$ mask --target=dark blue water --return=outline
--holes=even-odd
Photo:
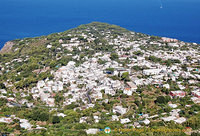
[[[165,36],[179,39],[184,41],[200,43],[200,0],[0,0],[0,48],[7,41],[18,38],[31,37],[46,35],[51,33],[64,31],[68,29],[73,28],[81,24],[85,24],[94,21],[106,22],[109,23],[119,25],[133,31],[145,33],[152,35]]]

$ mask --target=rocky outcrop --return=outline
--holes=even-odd
[[[4,46],[0,51],[0,53],[6,53],[10,52],[14,44],[13,42],[9,41],[7,42],[6,42]]]

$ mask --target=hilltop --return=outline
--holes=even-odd
[[[24,46],[23,47],[19,45],[23,45],[25,43],[30,48],[32,48],[32,46],[39,46],[46,45],[52,42],[58,42],[59,39],[66,40],[66,41],[73,37],[68,35],[79,35],[79,39],[80,38],[84,37],[80,34],[87,34],[92,38],[105,39],[102,37],[104,37],[109,34],[110,34],[114,37],[116,37],[118,35],[125,35],[130,36],[132,32],[118,26],[105,23],[95,22],[91,22],[93,23],[78,26],[77,28],[71,29],[64,32],[56,33],[51,34],[47,36],[44,36],[32,38],[18,39],[7,42],[9,43],[7,45],[6,43],[1,51],[1,53],[9,53],[14,52],[19,48],[23,50]],[[138,32],[139,36],[145,34],[139,34]],[[139,37],[135,36],[135,39]],[[14,47],[13,44],[15,45]],[[136,32],[135,34],[137,34]],[[12,45],[13,47],[12,49]]]
[[[186,127],[190,127],[191,133],[196,133],[200,128],[200,82],[200,74],[199,70],[200,66],[199,44],[182,42],[176,39],[148,35],[127,30],[118,26],[105,23],[93,22],[89,24],[82,25],[64,32],[50,34],[50,35],[31,38],[18,39],[10,41],[4,46],[0,53],[0,113],[0,131],[18,135],[35,134],[46,135],[87,135],[91,134],[98,135],[106,135],[102,130],[108,126],[113,130],[117,130],[121,129],[124,132],[111,131],[113,135],[127,135],[123,129],[140,128],[140,131],[133,131],[127,132],[131,135],[164,135],[169,136],[176,135],[186,135],[184,131]],[[153,129],[156,131],[149,131]]]

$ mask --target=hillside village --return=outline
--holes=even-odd
[[[151,36],[126,30],[117,26],[96,22],[89,24],[80,26],[62,33],[53,34],[46,36],[11,41],[13,44],[9,52],[0,55],[0,74],[1,78],[0,87],[0,97],[1,101],[0,114],[1,129],[6,123],[6,128],[2,130],[11,134],[36,133],[44,133],[54,135],[59,134],[59,129],[53,132],[54,128],[60,129],[64,129],[63,126],[68,129],[73,129],[75,134],[82,131],[87,135],[104,134],[100,130],[108,126],[112,129],[121,128],[141,128],[162,127],[183,129],[188,128],[192,128],[191,133],[199,129],[200,125],[200,70],[200,61],[199,44],[193,43],[187,43],[174,39],[163,37]],[[10,126],[20,126],[16,129]],[[179,135],[175,133],[172,135]]]

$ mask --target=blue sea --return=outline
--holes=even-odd
[[[51,34],[49,33],[60,32],[79,26],[78,25],[89,23],[94,21],[105,22],[118,25],[127,29],[152,35],[162,36],[174,38],[188,42],[193,42],[200,43],[200,0],[0,0],[0,49],[4,44],[5,42],[10,40],[27,37],[32,37]]]

